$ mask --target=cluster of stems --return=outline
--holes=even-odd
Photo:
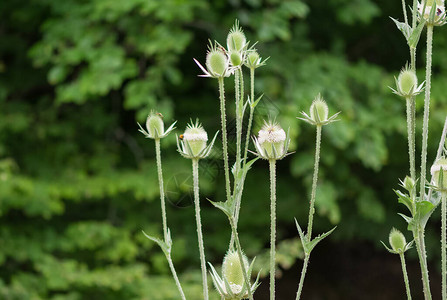
[[[425,91],[423,117],[421,159],[419,178],[416,170],[415,159],[416,154],[415,143],[416,105],[416,92],[405,96],[406,102],[409,160],[410,170],[410,175],[413,182],[419,181],[419,194],[415,186],[413,191],[409,191],[408,199],[410,204],[408,206],[412,214],[411,223],[411,229],[419,260],[421,270],[424,296],[425,300],[432,299],[430,285],[425,242],[425,227],[428,219],[438,204],[432,196],[433,191],[431,185],[426,195],[427,173],[427,154],[429,126],[430,100],[432,68],[433,42],[433,36],[434,26],[441,23],[434,22],[432,13],[428,20],[425,15],[425,7],[429,1],[422,1],[420,9],[418,6],[418,1],[414,0],[412,7],[412,23],[410,27],[406,7],[405,0],[402,0],[402,6],[404,14],[405,28],[410,28],[409,32],[406,37],[408,42],[410,53],[411,69],[415,75],[416,71],[416,48],[422,26],[427,27],[426,48]],[[441,191],[441,214],[442,218],[441,233],[441,254],[442,258],[441,262],[442,278],[442,300],[447,299],[446,267],[446,216],[445,197]],[[411,293],[407,273],[405,267],[404,252],[400,253],[400,255],[408,299],[411,299]],[[447,128],[447,118],[436,158],[437,159],[441,156]],[[427,203],[433,207],[430,212],[421,212],[422,202]],[[432,1],[430,5],[436,5],[437,1]],[[414,85],[414,90],[418,87]]]

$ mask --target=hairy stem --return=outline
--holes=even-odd
[[[240,76],[242,75],[242,71],[239,67],[235,72],[235,94],[236,116],[236,159],[235,163],[236,177],[240,169],[241,151],[241,114],[240,103],[241,99],[240,88],[241,87],[240,82]],[[234,186],[236,186],[236,181],[235,179]],[[234,192],[235,188],[233,191]]]
[[[162,221],[164,237],[164,241],[167,242],[168,238],[167,220],[166,211],[165,196],[164,191],[164,187],[162,171],[161,156],[160,143],[160,139],[155,139],[156,157],[157,168],[160,193],[161,206],[162,214]]]
[[[249,146],[250,136],[253,119],[254,111],[254,107],[253,109],[250,105],[250,111],[248,124],[246,134],[244,154],[243,161],[243,167],[241,168],[244,168],[247,162],[248,146]],[[237,225],[239,216],[241,201],[243,186],[242,185],[240,193],[236,198],[235,220],[236,225]],[[250,68],[251,94],[252,100],[254,96],[254,68]],[[243,183],[245,180],[245,176],[242,181]]]
[[[166,254],[166,258],[167,258],[170,269],[175,281],[177,287],[180,293],[181,297],[182,300],[186,300],[186,298],[185,296],[182,288],[178,277],[173,264],[172,259],[170,255],[171,254]]]
[[[425,247],[424,234],[424,229],[419,226],[421,225],[417,225],[415,230],[413,231],[413,235],[415,242],[418,255],[421,269],[423,286],[424,295],[424,299],[426,300],[430,300],[432,299],[429,281],[429,276],[426,257]]]
[[[417,18],[418,4],[418,0],[413,0],[412,18],[412,29],[414,30],[416,28],[417,24]],[[413,65],[413,62],[412,63]]]
[[[404,18],[405,23],[408,24],[408,20],[406,8],[405,0],[402,0],[402,6],[403,10]]]
[[[307,235],[307,239],[309,243],[311,240],[313,221],[313,216],[315,212],[315,210],[314,205],[315,207],[316,191],[318,178],[319,162],[320,156],[321,136],[322,126],[317,124],[316,129],[316,145],[315,158],[312,188],[310,206],[309,215]]]
[[[442,299],[447,299],[447,284],[446,277],[447,273],[447,269],[446,250],[446,218],[447,208],[446,210],[447,193],[443,191],[441,193],[441,216],[442,220],[441,231],[441,242],[442,260],[441,258],[442,264]]]
[[[416,179],[415,158],[415,140],[414,125],[415,121],[413,117],[413,113],[412,110],[414,107],[414,98],[410,97],[407,97],[406,100],[407,123],[409,156],[410,164],[410,174],[412,179],[414,180]]]
[[[425,90],[424,109],[423,129],[422,142],[421,168],[420,193],[420,197],[421,201],[424,201],[425,195],[426,168],[427,156],[428,129],[429,114],[430,102],[431,78],[432,60],[432,52],[433,30],[433,25],[427,24],[427,54],[426,77],[426,85]]]
[[[406,268],[405,258],[403,253],[399,253],[402,267],[402,270],[404,278],[405,288],[406,286],[407,299],[410,300],[412,299],[411,294],[411,293],[408,276]]]
[[[251,290],[250,280],[249,280],[243,259],[242,253],[242,249],[240,243],[240,242],[235,224],[234,219],[232,216],[228,216],[230,224],[235,241],[236,244],[236,248],[241,266],[242,271],[244,278],[245,283],[248,288],[248,292],[249,298],[251,300],[253,300],[253,296]]]
[[[220,105],[221,114],[222,136],[222,140],[223,154],[225,174],[226,188],[226,196],[228,202],[231,196],[230,180],[229,173],[228,152],[227,135],[226,122],[225,101],[224,80],[223,76],[218,79],[219,83]]]
[[[270,250],[270,300],[275,300],[275,275],[276,265],[275,261],[276,253],[276,249],[275,245],[276,241],[276,160],[272,159],[269,162],[270,174],[271,210],[271,227]]]
[[[204,248],[202,230],[200,211],[199,187],[198,159],[192,159],[193,179],[194,189],[194,193],[195,213],[197,229],[198,239],[198,243],[200,256],[202,276],[203,287],[203,291],[204,299],[208,300],[208,291],[207,276],[205,255]]]
[[[301,296],[302,291],[305,277],[309,261],[310,257],[310,254],[305,254],[305,257],[302,269],[299,285],[296,297],[296,300],[299,300]]]

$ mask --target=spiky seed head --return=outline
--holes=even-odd
[[[274,151],[278,156],[282,156],[282,154],[288,149],[284,149],[286,137],[285,131],[277,123],[269,121],[271,122],[265,122],[264,126],[261,129],[258,134],[258,141],[260,145],[266,153],[268,157],[273,157]]]
[[[226,255],[223,261],[222,270],[222,274],[224,278],[228,281],[233,290],[233,285],[240,286],[241,290],[244,283],[244,276],[241,263],[237,252],[235,251],[229,250]],[[249,266],[247,257],[242,253],[243,262],[245,270],[248,270]],[[240,289],[238,293],[242,292]]]
[[[163,116],[159,113],[157,113],[153,111],[151,111],[151,112],[148,116],[146,121],[146,125],[147,133],[148,131],[150,137],[154,138],[158,138],[159,136],[163,135],[164,131],[164,127]]]
[[[188,125],[183,135],[183,141],[189,145],[189,147],[186,147],[185,151],[189,153],[187,154],[192,157],[198,157],[201,152],[205,149],[207,145],[208,137],[207,133],[202,126],[202,125],[198,123],[193,123]]]
[[[229,66],[229,62],[227,56],[221,50],[217,49],[213,49],[207,53],[206,60],[206,65],[209,72],[214,76],[225,76],[226,73]]]
[[[257,51],[255,50],[253,50],[249,52],[247,56],[247,63],[249,67],[253,67],[257,66],[257,65],[259,61],[260,57]]]
[[[235,51],[239,52],[243,50],[247,43],[245,35],[243,32],[242,27],[241,29],[237,20],[235,24],[233,27],[230,31],[227,37],[227,47],[229,51]]]
[[[405,236],[398,230],[394,228],[393,227],[389,235],[389,242],[393,250],[399,253],[401,253],[405,252],[407,243],[406,242]]]
[[[232,66],[236,67],[241,65],[242,63],[242,57],[240,52],[234,51],[230,51],[229,54],[230,61],[232,65]]]
[[[314,101],[312,103],[310,109],[310,116],[312,120],[316,123],[323,122],[327,121],[328,117],[329,110],[327,105],[325,101],[322,99],[320,95],[318,95]]]
[[[440,158],[435,162],[431,168],[431,174],[433,179],[433,183],[436,187],[442,191],[447,191],[447,159],[443,157],[441,158]]]
[[[398,83],[398,87],[400,91],[403,95],[409,95],[412,93],[417,89],[418,85],[418,81],[416,73],[412,70],[407,68],[404,68],[400,73],[397,81]]]

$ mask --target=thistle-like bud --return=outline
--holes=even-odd
[[[241,290],[244,283],[244,276],[242,266],[239,259],[238,252],[229,250],[227,253],[223,261],[222,269],[222,273],[223,277],[227,280],[231,287],[232,286],[236,285],[240,287],[238,292],[233,290],[233,293],[240,293]],[[247,271],[249,267],[248,258],[242,253],[244,268]]]
[[[406,247],[407,243],[404,235],[398,230],[394,228],[393,227],[389,235],[389,242],[391,246],[392,250],[393,250],[398,253],[402,253],[406,251]]]
[[[166,136],[175,128],[174,126],[176,122],[174,122],[166,131],[164,128],[163,116],[162,114],[157,112],[151,111],[151,112],[148,116],[146,122],[146,129],[145,131],[139,123],[138,124],[140,128],[139,131],[143,133],[147,138],[158,139],[162,138]]]
[[[268,59],[269,58],[262,60],[262,59],[259,55],[256,49],[248,49],[247,52],[245,59],[244,65],[251,69],[255,69],[265,65],[265,64]]]
[[[224,53],[224,52],[219,49],[212,49],[207,53],[206,60],[206,65],[209,72],[211,74],[215,77],[224,77],[226,74],[229,66],[229,62],[227,57]]]
[[[424,82],[418,86],[418,79],[416,73],[406,65],[401,71],[397,79],[395,78],[396,85],[396,89],[390,88],[394,93],[404,98],[414,97],[422,92],[423,88]]]
[[[230,51],[234,51],[238,52],[242,51],[246,47],[247,43],[245,35],[242,29],[239,25],[239,23],[237,19],[235,23],[235,24],[230,31],[227,37],[227,49]]]
[[[189,123],[184,133],[178,137],[177,142],[178,150],[182,156],[186,157],[184,158],[197,159],[206,158],[210,153],[213,145],[217,136],[217,132],[211,143],[207,147],[208,136],[202,125],[201,125],[197,119],[196,123]]]
[[[393,227],[389,235],[389,243],[391,247],[390,249],[386,244],[382,242],[384,246],[390,253],[403,255],[403,253],[410,249],[412,247],[413,241],[407,243],[404,235],[398,230],[394,228]]]
[[[329,117],[329,111],[328,106],[321,96],[319,93],[313,101],[310,107],[310,111],[309,115],[304,112],[301,112],[302,116],[297,118],[307,122],[313,125],[320,126],[328,124],[332,122],[337,121],[336,117],[337,117],[339,113],[334,114],[333,116]]]
[[[329,112],[328,106],[324,100],[322,99],[320,95],[318,95],[316,99],[312,102],[310,109],[310,116],[312,120],[314,120],[315,123],[319,123],[327,121]]]
[[[153,112],[151,112],[148,116],[146,122],[146,127],[147,131],[150,135],[155,137],[161,135],[164,131],[164,125],[163,118],[162,114]]]
[[[203,74],[198,77],[203,77],[220,78],[227,77],[231,75],[233,71],[229,64],[229,59],[225,53],[225,49],[216,42],[212,43],[210,40],[210,45],[208,46],[208,50],[206,58],[205,69],[195,58],[194,60],[203,72]]]
[[[433,184],[437,189],[443,192],[447,192],[447,159],[443,157],[441,158],[440,158],[435,162],[431,168],[431,172]]]
[[[242,258],[243,266],[237,252],[233,250],[229,250],[224,258],[222,266],[222,277],[217,273],[214,267],[210,263],[210,272],[215,286],[222,298],[226,300],[245,299],[249,298],[249,289],[251,294],[253,294],[258,286],[259,274],[254,284],[249,284],[249,287],[245,283],[245,276],[250,279],[254,263],[254,259],[250,265],[246,256],[242,252]],[[244,269],[247,274],[244,274]]]
[[[415,180],[408,176],[406,176],[403,182],[401,182],[403,187],[411,194],[414,191],[416,184]]]
[[[241,65],[243,61],[241,52],[234,51],[230,51],[228,56],[232,66],[235,67],[237,67]]]
[[[264,123],[264,125],[259,132],[257,138],[254,138],[254,142],[257,152],[258,156],[264,159],[272,160],[277,160],[281,159],[286,156],[290,140],[288,136],[282,128],[277,123],[269,121]]]

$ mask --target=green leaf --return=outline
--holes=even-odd
[[[406,23],[400,22],[397,20],[391,17],[390,17],[392,21],[396,24],[397,28],[401,31],[408,43],[409,38],[411,34],[412,30],[411,26],[410,26]]]
[[[306,236],[302,230],[298,222],[295,217],[295,222],[300,238],[303,248],[304,252],[308,254],[311,251],[308,251]]]
[[[420,38],[420,36],[425,25],[426,21],[424,20],[415,28],[411,34],[411,35],[408,40],[408,44],[410,47],[411,48],[416,48]]]
[[[171,244],[172,242],[165,243],[164,241],[160,239],[149,235],[142,231],[145,236],[149,239],[158,244],[167,257],[169,254],[170,256],[171,248]],[[168,238],[170,235],[171,234],[168,234]],[[171,238],[167,239],[170,240],[170,239]]]
[[[307,247],[308,249],[308,254],[310,254],[310,253],[317,244],[332,233],[337,227],[334,227],[333,229],[329,231],[318,236],[308,243]]]
[[[398,203],[404,204],[410,211],[412,214],[413,215],[412,207],[413,203],[409,195],[405,194],[398,190],[394,190],[394,191],[398,197]]]

